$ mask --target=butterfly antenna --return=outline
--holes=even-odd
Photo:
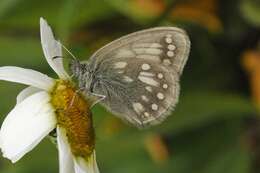
[[[60,45],[71,55],[74,60],[77,60],[77,58],[73,55],[71,51],[66,48],[63,44],[59,42]]]

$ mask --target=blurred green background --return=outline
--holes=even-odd
[[[260,95],[260,1],[254,0],[135,0],[47,0],[43,1],[27,0],[0,0],[0,66],[11,65],[34,69],[55,77],[54,73],[44,59],[40,44],[39,29],[39,17],[44,17],[53,28],[57,37],[80,59],[85,60],[96,50],[105,44],[123,35],[142,29],[157,26],[179,26],[187,31],[191,39],[191,53],[181,80],[182,89],[179,103],[170,117],[160,125],[142,131],[124,124],[100,106],[95,106],[93,113],[97,139],[96,143],[97,159],[101,173],[260,173],[260,123],[259,119]],[[58,159],[56,147],[46,138],[39,146],[14,165],[0,156],[0,173],[58,173]],[[0,81],[0,116],[1,122],[14,105],[16,96],[24,86]]]

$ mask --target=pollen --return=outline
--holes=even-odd
[[[77,157],[89,158],[92,153],[94,149],[95,143],[95,138],[92,119],[92,115],[90,110],[90,106],[86,98],[78,92],[71,82],[62,80],[58,80],[51,94],[52,98],[51,102],[56,111],[58,125],[65,129],[68,141],[73,155]]]

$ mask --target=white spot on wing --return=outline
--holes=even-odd
[[[173,57],[174,56],[174,52],[172,51],[168,51],[167,54],[168,57]]]
[[[163,84],[163,88],[166,89],[168,88],[168,85],[167,84]]]
[[[140,72],[139,74],[143,76],[151,76],[149,77],[155,76],[155,74],[148,72]]]
[[[165,38],[166,43],[170,43],[168,44],[172,43],[172,39],[170,37],[166,37],[168,38]]]
[[[157,92],[157,98],[161,100],[164,99],[164,95],[163,94],[159,92],[158,94]]]
[[[125,68],[127,66],[127,62],[119,61],[121,62],[117,62],[114,64],[114,68],[117,68],[115,69],[120,68],[118,69],[122,68]]]
[[[170,44],[168,46],[169,51],[170,50],[175,50],[176,48],[174,45]]]
[[[134,80],[128,76],[123,76],[124,80],[124,81],[129,82],[133,82]]]
[[[168,59],[164,59],[163,62],[165,65],[170,65],[171,63],[172,62]]]
[[[149,64],[142,64],[142,68],[141,66],[142,70],[149,70],[151,68]]]
[[[151,116],[150,115],[148,112],[144,112],[144,116],[147,117]]]
[[[144,110],[144,108],[142,104],[138,102],[136,102],[132,104],[134,110],[139,114]]]
[[[157,77],[160,79],[164,78],[163,77],[163,74],[162,73],[158,73]]]
[[[158,110],[158,105],[154,103],[153,103],[151,107],[153,111],[154,110]]]
[[[152,87],[150,86],[146,86],[145,89],[150,92],[152,92]]]
[[[129,50],[123,49],[121,50],[119,50],[117,54],[114,56],[117,58],[128,58],[135,57],[135,53]]]
[[[151,46],[151,48],[162,48],[163,46],[161,44],[157,43],[152,43]]]
[[[150,100],[146,97],[148,96],[142,95],[141,97],[143,101],[148,102]]]
[[[138,79],[144,83],[148,84],[149,85],[155,86],[159,86],[159,83],[152,78],[144,76],[138,76]]]
[[[163,48],[161,47],[163,46],[158,43],[139,43],[135,44],[131,47],[134,48]]]
[[[163,52],[162,51],[161,49],[153,48],[134,48],[136,49],[132,49],[138,54],[146,54],[159,55]]]
[[[136,58],[139,58],[147,60],[152,60],[158,62],[160,62],[160,57],[155,55],[149,55],[143,54],[141,55],[137,55]]]

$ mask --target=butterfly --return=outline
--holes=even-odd
[[[185,31],[176,27],[157,27],[140,31],[124,36],[106,45],[94,53],[88,60],[80,62],[78,59],[71,60],[70,67],[71,72],[78,82],[79,87],[84,95],[92,95],[101,97],[100,101],[101,105],[105,106],[109,111],[123,120],[139,128],[143,128],[152,125],[159,124],[169,115],[176,105],[179,99],[180,87],[180,78],[189,55],[190,49],[190,39]],[[54,38],[50,37],[50,28],[46,27],[42,29],[42,36],[48,38],[42,44],[48,45],[52,48],[54,53],[61,50],[61,45],[54,41]]]

